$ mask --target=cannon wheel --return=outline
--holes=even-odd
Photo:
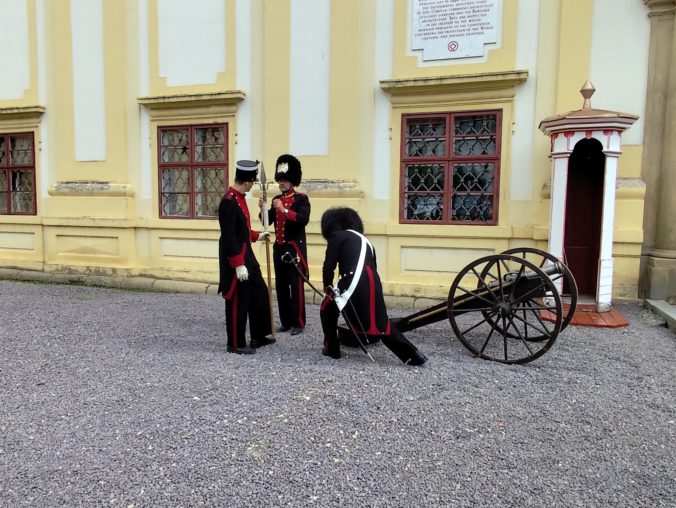
[[[561,330],[565,329],[573,318],[576,308],[578,297],[578,290],[576,282],[571,272],[567,266],[552,254],[538,249],[526,247],[519,247],[506,250],[503,254],[513,255],[521,257],[531,262],[540,268],[544,267],[548,262],[554,264],[558,263],[562,271],[550,276],[550,279],[556,284],[560,279],[564,279],[570,293],[560,295],[569,299],[564,310]]]
[[[550,349],[560,332],[563,319],[561,299],[551,279],[537,266],[521,257],[505,254],[497,254],[475,260],[458,273],[449,291],[448,302],[448,318],[455,334],[465,347],[475,355],[485,359],[510,364],[523,364],[537,359]],[[541,313],[548,310],[553,320],[544,320]],[[534,336],[543,337],[536,341],[530,340]]]
[[[560,279],[564,279],[568,286],[570,293],[563,295],[569,297],[569,302],[563,310],[563,317],[561,330],[566,328],[574,316],[578,295],[577,286],[574,278],[567,266],[550,253],[538,249],[526,247],[520,247],[507,250],[501,253],[520,257],[534,264],[539,268],[543,268],[548,264],[556,264],[560,267],[560,271],[552,275],[548,275],[551,280],[556,284]],[[549,337],[545,334],[532,334],[525,339],[534,342],[545,340]],[[500,333],[503,333],[499,323],[494,323]],[[506,334],[513,337],[513,334],[507,331]],[[486,273],[482,273],[482,278],[486,276]],[[509,267],[503,267],[505,271]]]

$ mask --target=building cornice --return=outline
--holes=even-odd
[[[156,109],[184,107],[194,107],[220,105],[234,105],[245,99],[245,93],[240,90],[231,90],[223,92],[199,94],[184,94],[140,97],[136,99],[138,103],[151,109]]]
[[[649,17],[664,16],[671,16],[673,17],[676,13],[676,0],[644,0],[644,4],[650,9]]]
[[[13,107],[0,107],[0,120],[10,120],[31,118],[38,119],[45,112],[46,108],[44,106],[34,105],[33,106]]]
[[[449,76],[422,77],[385,80],[380,80],[380,88],[392,95],[398,95],[424,93],[440,93],[474,91],[510,88],[526,81],[528,77],[528,70],[515,70],[513,71],[505,71],[470,74],[461,74]]]

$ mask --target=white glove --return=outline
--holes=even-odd
[[[240,265],[235,268],[236,274],[236,276],[239,281],[244,281],[248,280],[249,276],[247,267],[244,265]]]
[[[270,232],[268,231],[263,231],[259,233],[259,236],[257,241],[265,241],[265,239],[270,237]]]

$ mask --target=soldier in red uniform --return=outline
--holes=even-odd
[[[219,256],[220,278],[218,291],[225,300],[225,311],[227,338],[227,351],[231,353],[244,354],[254,354],[256,348],[276,341],[266,336],[271,333],[270,310],[267,287],[261,273],[260,266],[254,254],[251,243],[264,239],[269,232],[258,232],[251,229],[250,217],[245,198],[246,192],[250,191],[256,179],[258,162],[243,160],[237,162],[235,181],[221,201],[219,208],[219,222],[221,233],[219,241]],[[250,328],[250,347],[247,347],[245,333],[248,318]]]
[[[304,329],[306,320],[304,290],[304,281],[292,264],[283,262],[282,258],[286,253],[290,253],[306,276],[310,276],[307,261],[307,248],[305,228],[309,221],[311,207],[308,197],[304,194],[296,191],[295,187],[300,185],[302,173],[300,161],[292,155],[284,154],[279,156],[276,163],[275,180],[279,185],[281,193],[272,199],[272,206],[268,213],[269,223],[274,225],[276,238],[273,247],[276,293],[281,324],[277,331],[283,332],[291,330],[291,335],[297,335]],[[258,205],[262,207],[263,202],[261,197]]]
[[[340,358],[340,345],[337,333],[338,314],[342,311],[356,332],[360,332],[359,324],[367,335],[379,337],[386,346],[403,362],[409,365],[423,365],[428,359],[390,322],[385,305],[381,282],[377,271],[376,254],[372,245],[363,234],[363,224],[357,212],[349,208],[331,208],[324,213],[321,220],[321,233],[328,242],[323,267],[323,284],[327,295],[320,307],[320,315],[324,336],[323,354],[336,359]],[[339,279],[336,287],[333,286],[334,273],[337,266],[339,271]]]

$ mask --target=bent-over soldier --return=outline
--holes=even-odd
[[[337,359],[341,356],[337,328],[339,314],[342,310],[355,333],[360,333],[359,325],[363,326],[363,331],[368,335],[377,337],[403,362],[409,365],[422,365],[428,360],[391,322],[387,314],[381,283],[377,270],[376,255],[374,247],[363,234],[363,224],[357,212],[349,208],[340,207],[327,210],[323,215],[321,221],[321,233],[327,241],[327,245],[322,275],[326,296],[320,307],[320,315],[324,336],[323,355]],[[339,278],[336,292],[333,285],[334,273],[337,266],[339,270]]]

